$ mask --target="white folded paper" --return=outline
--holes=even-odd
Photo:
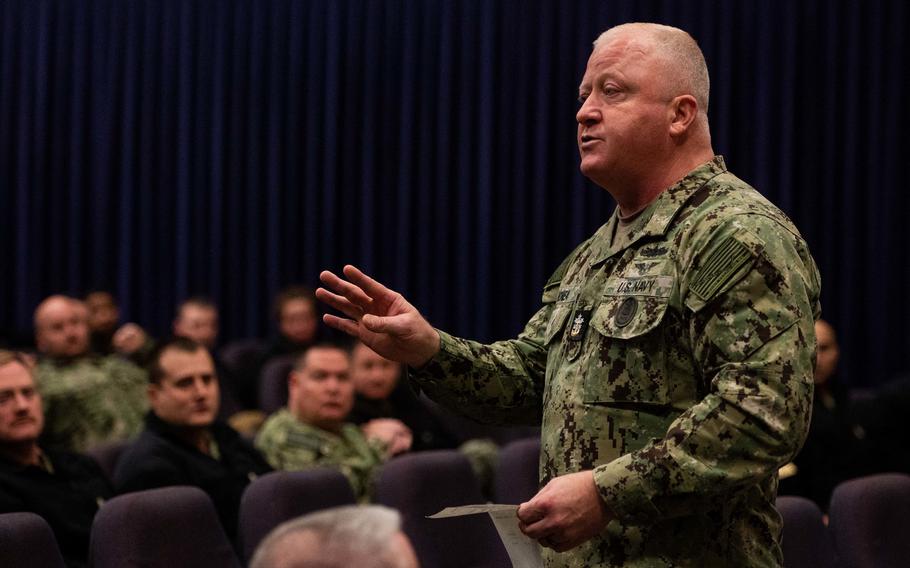
[[[517,505],[489,504],[481,504],[457,507],[449,507],[428,517],[434,519],[486,513],[489,514],[510,558],[513,568],[543,568],[543,563],[539,543],[523,534],[518,527]]]

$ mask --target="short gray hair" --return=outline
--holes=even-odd
[[[394,536],[401,530],[401,516],[396,510],[377,505],[361,505],[340,507],[312,513],[284,523],[275,528],[258,546],[248,568],[343,568],[355,566],[359,568],[398,568],[399,563],[392,545]],[[308,540],[310,544],[319,543],[315,546],[306,546]]]
[[[674,73],[675,84],[670,85],[676,95],[683,94],[690,94],[696,99],[700,112],[707,113],[708,109],[710,85],[709,75],[704,55],[694,38],[683,30],[669,26],[651,23],[628,23],[616,26],[605,31],[594,41],[593,47],[595,51],[604,45],[611,35],[622,31],[638,32],[647,35],[647,44],[655,47],[658,53],[676,73]]]

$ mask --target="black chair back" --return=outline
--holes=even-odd
[[[342,473],[334,469],[318,468],[310,470],[291,472],[273,472],[257,478],[245,489],[240,506],[238,532],[242,545],[244,560],[248,562],[259,543],[274,528],[284,522],[311,512],[338,506],[355,504],[356,500],[349,483]]]

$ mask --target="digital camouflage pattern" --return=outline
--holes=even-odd
[[[146,392],[148,381],[144,370],[116,356],[86,356],[70,362],[62,362],[49,359],[42,359],[36,367],[37,382],[43,399],[45,426],[41,443],[81,453],[96,445],[133,438],[142,430],[144,416],[148,408]]]
[[[302,470],[325,466],[337,468],[347,477],[357,498],[364,503],[371,495],[373,476],[384,461],[384,449],[369,442],[355,424],[345,424],[338,435],[300,421],[287,409],[282,409],[267,419],[255,440],[255,445],[274,469],[287,471]]]
[[[796,453],[805,438],[812,404],[814,351],[814,320],[819,314],[819,276],[806,244],[788,218],[747,184],[729,173],[719,155],[661,194],[624,232],[626,238],[612,244],[617,214],[569,256],[543,288],[543,305],[517,339],[485,345],[442,334],[441,352],[412,378],[430,396],[479,420],[532,423],[542,419],[541,484],[566,473],[593,469],[598,491],[617,518],[609,523],[600,536],[562,555],[545,548],[547,567],[635,566],[779,566],[781,520],[774,508],[778,469]]]

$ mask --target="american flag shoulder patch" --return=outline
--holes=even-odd
[[[711,299],[725,283],[729,281],[742,267],[752,259],[753,255],[747,246],[731,234],[711,252],[697,272],[689,290],[705,301]]]

